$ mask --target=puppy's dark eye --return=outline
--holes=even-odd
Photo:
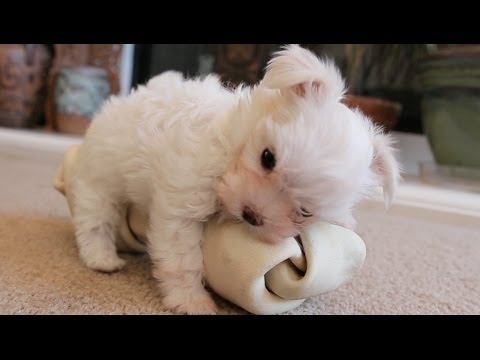
[[[274,154],[267,148],[262,152],[261,159],[262,167],[267,170],[273,170],[276,164],[276,160]]]
[[[310,217],[313,215],[304,208],[302,207],[301,206],[300,211],[301,215],[304,217]]]

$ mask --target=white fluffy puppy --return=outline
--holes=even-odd
[[[147,233],[154,277],[159,280],[164,305],[169,309],[181,313],[198,314],[215,313],[216,305],[203,285],[203,259],[201,249],[202,234],[205,222],[215,213],[243,221],[264,240],[274,242],[297,234],[304,227],[320,219],[352,228],[356,225],[351,213],[352,207],[377,186],[383,186],[386,204],[390,203],[400,173],[393,155],[390,138],[358,111],[353,111],[341,103],[344,90],[344,83],[336,67],[330,62],[321,60],[305,49],[293,44],[278,52],[269,63],[264,79],[255,87],[242,87],[232,90],[223,87],[217,77],[212,75],[202,79],[186,80],[177,72],[167,72],[154,78],[125,97],[112,97],[103,107],[90,126],[80,151],[73,185],[76,196],[74,222],[80,255],[88,267],[103,271],[117,271],[126,263],[117,254],[115,244],[116,230],[127,202],[149,210],[150,226]]]

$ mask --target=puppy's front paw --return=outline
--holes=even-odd
[[[122,259],[115,254],[106,254],[103,256],[82,256],[83,259],[86,265],[91,269],[103,272],[114,272],[120,270],[125,266],[126,262],[124,259]]]
[[[203,290],[202,292],[193,292],[177,291],[171,292],[164,297],[163,302],[164,306],[169,310],[178,314],[199,315],[214,315],[218,312],[218,308],[213,299],[207,291]]]

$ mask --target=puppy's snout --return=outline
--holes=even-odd
[[[242,216],[245,221],[254,226],[259,226],[263,225],[263,219],[253,211],[250,207],[246,206],[243,211]]]

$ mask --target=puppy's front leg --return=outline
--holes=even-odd
[[[149,237],[150,249],[150,255],[153,261],[153,275],[160,282],[160,286],[163,296],[163,303],[166,308],[177,313],[196,314],[214,314],[218,311],[214,301],[203,285],[203,254],[201,248],[201,243],[203,231],[203,223],[196,221],[156,214],[154,210],[151,215],[151,224]]]

